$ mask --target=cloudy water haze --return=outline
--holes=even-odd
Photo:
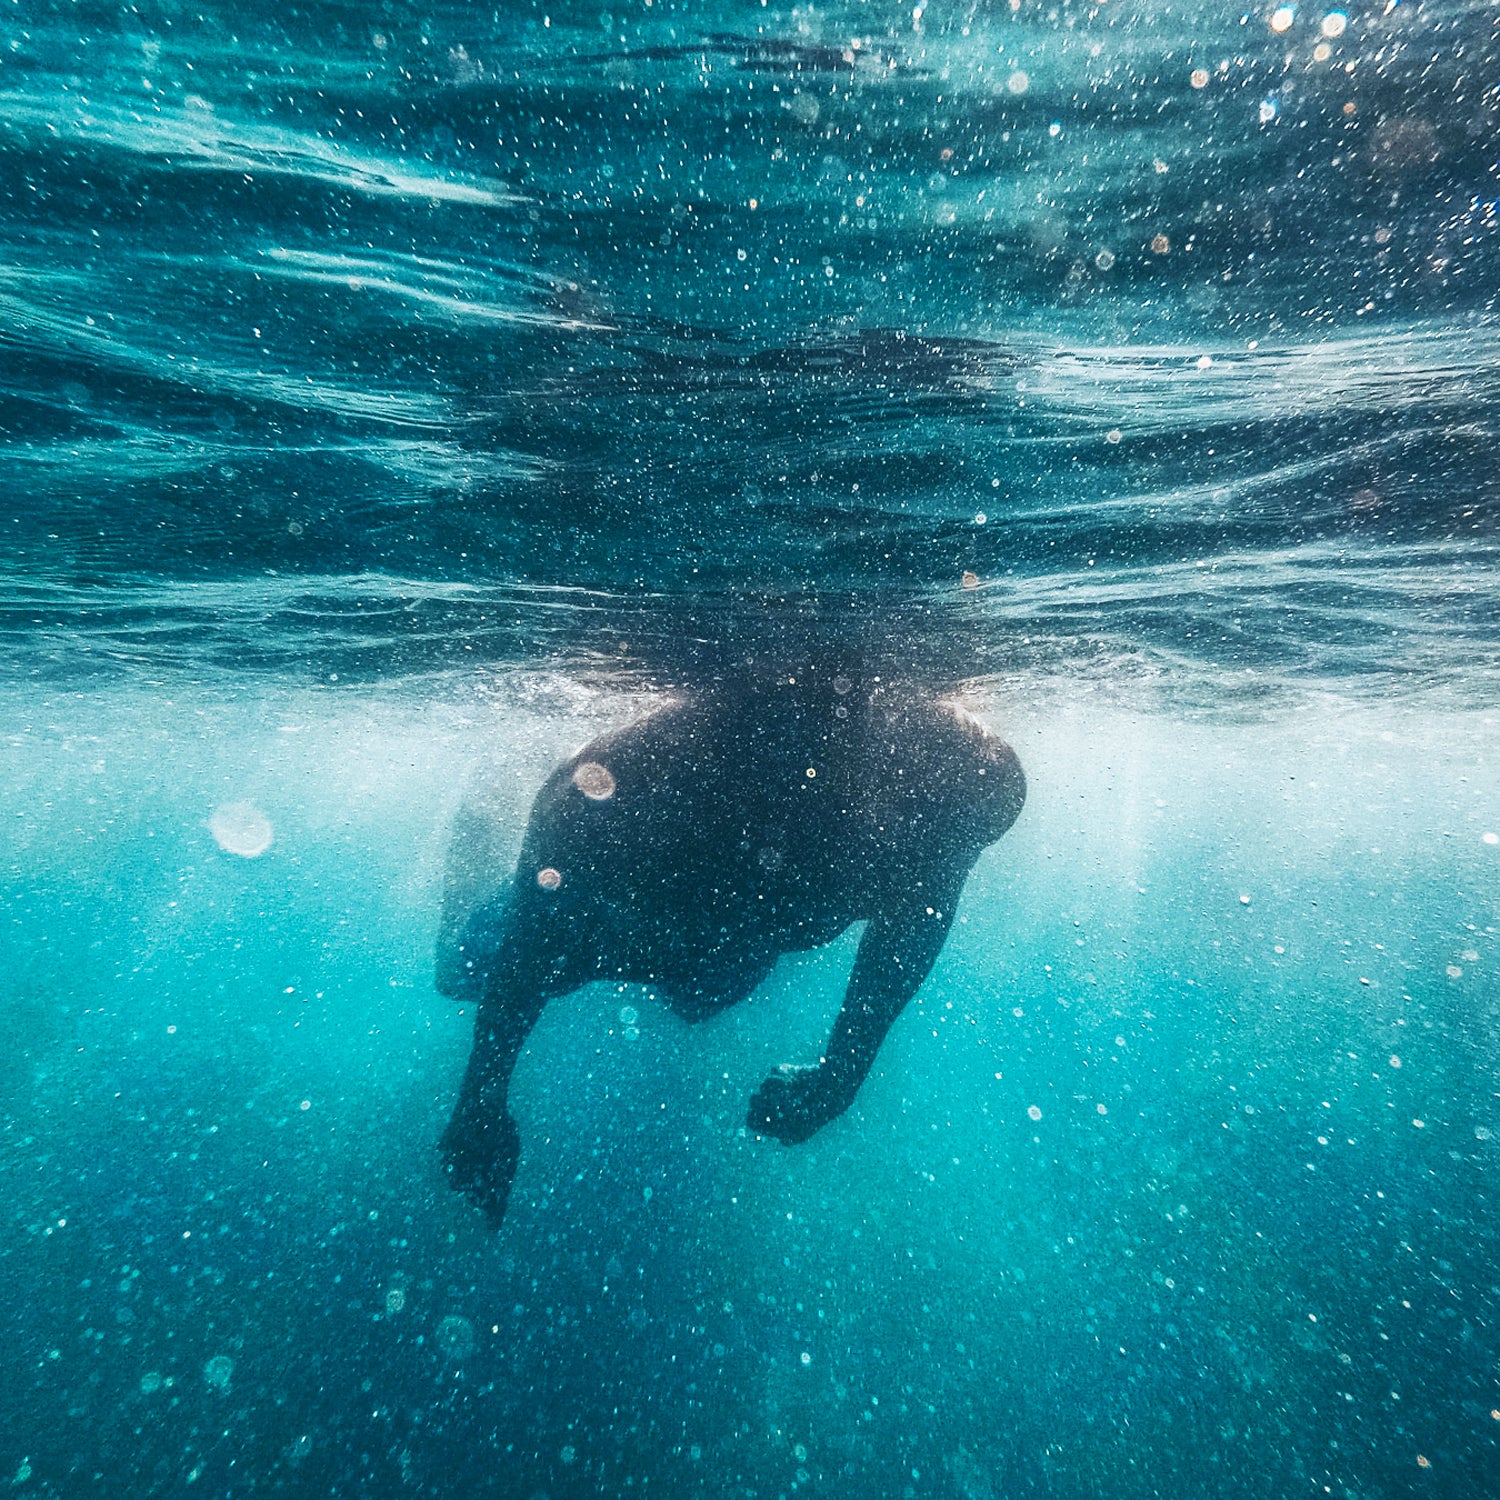
[[[945,1500],[1483,1496],[1500,1488],[1500,777],[1500,9],[1477,3],[1280,6],[999,3],[295,4],[19,2],[0,15],[0,1026],[11,1064],[0,1084],[0,1480],[20,1496],[871,1496]],[[747,1002],[690,1026],[647,984],[592,983],[548,1004],[511,1079],[521,1161],[498,1229],[449,1185],[438,1151],[474,1036],[474,996],[440,994],[433,969],[457,829],[481,806],[496,887],[510,876],[537,790],[583,744],[683,695],[837,671],[953,697],[1017,751],[1029,791],[1019,820],[972,868],[939,958],[846,1112],[793,1147],[747,1128],[748,1102],[779,1064],[816,1060],[844,995],[862,929],[781,959]]]

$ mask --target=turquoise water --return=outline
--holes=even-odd
[[[13,5],[0,33],[0,569],[0,999],[4,1028],[0,1473],[22,1495],[838,1496],[1487,1495],[1500,1484],[1497,1238],[1500,820],[1495,443],[1500,246],[1496,12],[1461,4],[1247,12],[1232,7],[655,4],[615,9],[308,5],[273,16],[221,8]],[[469,1050],[473,1013],[432,986],[450,831],[466,797],[489,806],[507,867],[538,786],[590,737],[739,662],[845,653],[957,693],[1017,749],[1030,787],[1021,820],[974,868],[944,951],[847,1114],[793,1149],[745,1131],[746,1101],[778,1063],[815,1056],[842,998],[858,934],[783,961],[750,1002],[690,1028],[641,987],[589,986],[547,1008],[513,1080],[523,1158],[498,1232],[445,1184],[436,1149]]]

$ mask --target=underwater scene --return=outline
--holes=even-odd
[[[0,1030],[0,1485],[29,1496],[844,1497],[957,1500],[1500,1495],[1500,8],[1474,0],[1259,5],[1038,0],[417,3],[11,0],[0,14]]]

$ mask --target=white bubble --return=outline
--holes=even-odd
[[[1030,1120],[1037,1122],[1041,1120],[1042,1116],[1042,1112],[1040,1108],[1033,1104],[1027,1108],[1027,1114]]]
[[[163,1382],[161,1374],[156,1371],[148,1371],[141,1376],[139,1386],[142,1393],[148,1395],[152,1394],[161,1389]]]
[[[234,1362],[229,1356],[220,1354],[210,1358],[205,1364],[203,1371],[205,1379],[210,1386],[218,1390],[225,1391],[229,1388],[234,1368]]]
[[[470,1320],[458,1315],[448,1315],[441,1320],[435,1332],[435,1341],[443,1356],[453,1360],[461,1360],[468,1357],[475,1351],[477,1344],[474,1327]]]
[[[1007,78],[1006,86],[1009,92],[1014,95],[1023,95],[1028,91],[1030,84],[1029,76],[1024,70],[1016,69]]]
[[[1482,834],[1482,842],[1488,845],[1495,845],[1500,844],[1500,834],[1492,831],[1487,831]]]
[[[797,92],[789,99],[783,101],[783,107],[789,110],[797,120],[806,125],[814,124],[819,119],[820,107],[818,100],[808,93]]]
[[[385,1304],[387,1315],[395,1315],[404,1309],[406,1301],[406,1294],[404,1288],[396,1285],[387,1290],[385,1297]]]
[[[1276,8],[1271,15],[1269,24],[1274,33],[1282,34],[1289,30],[1295,21],[1295,8],[1288,5],[1283,5]]]
[[[619,1017],[622,1024],[628,1027],[636,1026],[639,1018],[639,1014],[635,1007],[627,1005],[620,1008]]]
[[[1348,17],[1343,11],[1332,11],[1324,16],[1320,28],[1323,35],[1329,38],[1336,38],[1342,35],[1348,27]]]
[[[247,858],[259,857],[270,847],[273,840],[273,829],[269,820],[261,810],[249,801],[240,801],[222,805],[214,811],[209,822],[209,829],[219,847],[226,852]]]
[[[597,762],[585,761],[576,766],[572,779],[574,785],[586,798],[596,801],[604,801],[612,797],[616,789],[616,779],[607,767]]]

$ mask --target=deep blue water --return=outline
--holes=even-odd
[[[1500,1494],[1500,984],[1500,477],[1500,10],[1475,3],[1311,7],[981,4],[296,5],[20,3],[0,24],[0,1031],[11,1063],[0,1086],[0,1480],[21,1495],[187,1495],[1147,1497]],[[823,651],[956,690],[1018,749],[1031,790],[1021,821],[975,868],[944,954],[848,1114],[796,1149],[744,1132],[745,1101],[774,1065],[814,1054],[841,999],[856,938],[783,962],[750,1003],[690,1029],[642,991],[593,986],[549,1007],[515,1076],[523,1162],[498,1233],[444,1184],[436,1152],[473,1026],[431,974],[451,825],[464,797],[488,803],[506,863],[547,772],[597,731],[748,657],[802,661]]]

